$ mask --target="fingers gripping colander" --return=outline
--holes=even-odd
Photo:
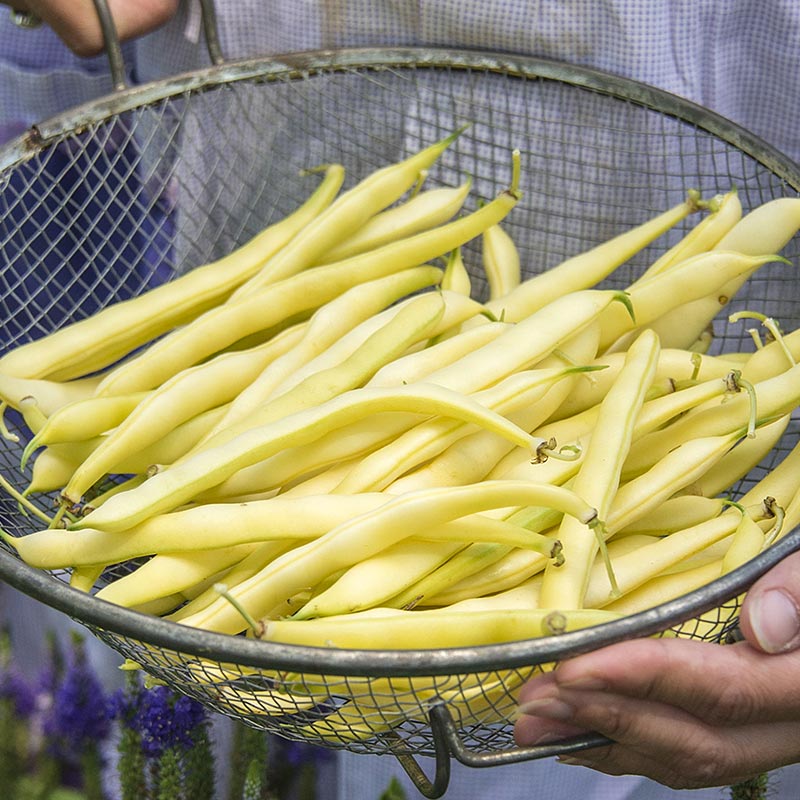
[[[450,185],[471,175],[475,197],[492,198],[508,182],[511,149],[521,151],[523,199],[506,222],[529,273],[542,270],[677,203],[691,187],[707,196],[736,186],[745,211],[774,197],[798,194],[800,169],[764,143],[718,116],[659,90],[597,72],[532,58],[492,53],[423,49],[344,50],[229,62],[221,57],[211,3],[203,3],[212,67],[134,88],[126,87],[119,48],[104,3],[98,1],[115,87],[113,94],[41,123],[0,151],[0,309],[6,349],[222,255],[301,203],[308,189],[298,178],[300,169],[333,161],[344,163],[351,182],[470,123],[427,180]],[[665,633],[724,642],[735,630],[740,595],[757,577],[800,545],[800,532],[793,532],[739,570],[690,595],[618,622],[542,640],[468,648],[363,652],[279,645],[194,630],[116,607],[70,588],[66,573],[47,574],[27,567],[5,548],[0,551],[0,578],[79,621],[119,653],[210,709],[281,735],[363,753],[394,753],[426,797],[440,797],[448,784],[450,757],[473,766],[488,766],[569,752],[606,741],[595,736],[525,749],[514,748],[511,727],[517,689],[527,678],[567,657],[627,638]],[[800,285],[786,267],[776,264],[749,283],[735,307],[753,304],[791,328],[800,324]],[[678,228],[620,270],[607,285],[621,287],[686,230]],[[14,535],[26,535],[37,526],[9,500],[1,500],[0,525]],[[3,440],[0,450],[4,476],[21,490],[26,482],[18,467],[22,444]],[[749,336],[743,326],[717,320],[716,346],[739,350]],[[781,460],[798,438],[793,423],[771,456],[743,482],[746,487]],[[435,775],[429,780],[415,760],[418,755],[436,756]],[[797,239],[783,253],[796,258]],[[487,290],[476,274],[475,290]]]

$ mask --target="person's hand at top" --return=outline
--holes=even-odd
[[[643,639],[616,644],[564,662],[555,671],[529,681],[519,693],[521,714],[514,731],[519,746],[549,743],[591,730],[610,738],[615,744],[586,750],[559,759],[565,763],[583,765],[611,775],[640,774],[677,790],[730,785],[774,768],[800,762],[800,564],[800,553],[790,556],[755,583],[746,596],[739,621],[744,641],[724,646],[685,639]]]
[[[93,0],[0,0],[4,4],[18,11],[31,13],[52,29],[76,55],[83,57],[96,55],[103,51],[104,43],[97,11]],[[108,0],[109,10],[114,20],[120,40],[125,41],[148,33],[160,27],[172,18],[177,11],[179,0]]]

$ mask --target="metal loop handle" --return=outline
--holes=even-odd
[[[118,32],[108,5],[107,0],[93,0],[94,5],[99,19],[114,90],[121,91],[127,88],[127,83],[125,75],[125,66]],[[207,49],[212,64],[217,65],[225,63],[220,44],[216,11],[213,0],[199,0]]]
[[[438,703],[431,708],[429,717],[434,746],[435,758],[434,779],[430,780],[412,755],[404,754],[394,754],[420,793],[430,800],[441,797],[448,787],[450,775],[450,755],[466,766],[476,768],[494,767],[571,753],[602,746],[613,744],[613,740],[597,733],[589,733],[546,744],[514,748],[496,752],[480,753],[470,750],[460,738],[456,724],[445,703]]]

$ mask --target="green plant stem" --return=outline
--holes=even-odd
[[[730,800],[766,800],[768,785],[768,773],[762,773],[731,786]]]

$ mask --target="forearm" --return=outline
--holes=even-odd
[[[52,28],[55,32],[74,53],[83,57],[96,55],[103,51],[104,41],[97,11],[93,0],[0,0],[3,4],[20,11],[31,12]],[[179,0],[107,0],[119,36],[122,41],[135,38],[150,32],[165,24],[176,12]]]

